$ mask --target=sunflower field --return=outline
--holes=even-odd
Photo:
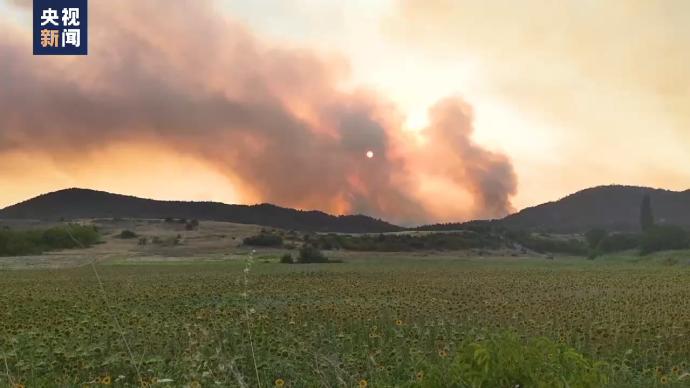
[[[21,387],[158,387],[599,387],[677,387],[690,386],[690,272],[688,266],[636,263],[602,263],[579,259],[447,259],[408,257],[379,259],[375,255],[338,264],[283,265],[276,260],[241,260],[237,261],[118,264],[101,264],[73,269],[0,271],[0,386]]]

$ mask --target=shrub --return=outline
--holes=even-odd
[[[289,253],[287,253],[283,255],[280,260],[281,263],[289,264],[293,264],[294,262],[292,255]]]
[[[97,227],[90,225],[85,225],[71,224],[66,227],[69,231],[72,236],[83,245],[88,246],[101,242],[99,231]]]
[[[301,248],[299,252],[299,262],[304,263],[323,263],[328,262],[328,260],[319,249],[309,244],[304,244]]]
[[[266,232],[263,232],[255,236],[248,237],[243,240],[244,245],[254,246],[277,247],[282,246],[283,241],[282,237],[275,234]]]
[[[600,241],[597,247],[597,250],[602,253],[608,253],[629,250],[638,248],[640,244],[640,235],[636,234],[617,233],[608,235]]]
[[[456,250],[478,248],[499,248],[502,243],[500,237],[494,234],[479,233],[467,230],[462,232],[418,234],[360,235],[355,236],[331,234],[327,235],[319,235],[311,239],[311,243],[320,249],[328,250],[335,249],[342,249],[356,251],[368,251],[397,252],[423,250]]]
[[[543,338],[522,339],[511,332],[493,333],[476,335],[460,344],[458,352],[451,360],[449,371],[432,365],[424,386],[497,387],[599,387],[607,384],[609,373],[607,364],[590,360],[569,346]]]
[[[120,233],[119,238],[124,239],[130,239],[138,237],[138,235],[134,232],[130,230],[124,230]]]
[[[585,235],[590,245],[590,258],[594,259],[598,254],[617,252],[638,248],[640,244],[640,236],[636,234],[621,233],[607,234],[600,235],[595,237],[590,233],[595,233],[597,232],[590,231]]]
[[[8,229],[0,229],[0,256],[13,256],[39,254],[49,250],[78,248],[83,247],[88,247],[100,241],[100,235],[95,227],[71,224],[70,225],[51,228],[44,230],[25,230],[19,231]]]
[[[596,249],[602,240],[607,237],[608,233],[606,230],[602,229],[595,228],[590,230],[586,232],[584,236],[588,244],[591,249]]]
[[[173,236],[165,237],[163,238],[159,236],[155,236],[151,238],[151,243],[157,245],[168,247],[179,245],[181,242],[181,237],[182,236],[178,235],[177,236]]]
[[[688,248],[689,244],[688,234],[683,228],[676,226],[652,226],[643,234],[640,245],[640,250],[641,254],[648,254],[654,252],[665,250],[683,249]]]
[[[77,242],[73,241],[71,235],[70,237],[70,232],[63,228],[51,228],[43,232],[40,242],[43,245],[52,247],[57,248],[71,248],[78,244]]]
[[[199,225],[199,221],[195,219],[194,220],[188,221],[185,225],[185,229],[188,231],[190,231],[198,229]]]
[[[582,241],[573,238],[569,239],[535,237],[528,233],[516,233],[512,235],[512,239],[528,249],[541,253],[562,253],[566,254],[584,256],[588,254],[589,250],[586,244]]]

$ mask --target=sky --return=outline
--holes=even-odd
[[[365,213],[405,225],[500,217],[517,210],[559,198],[583,188],[605,184],[643,185],[679,190],[690,189],[690,22],[690,3],[684,1],[590,0],[524,0],[519,7],[507,0],[429,0],[214,0],[148,1],[90,2],[89,55],[85,57],[32,57],[30,0],[0,0],[0,25],[7,26],[0,53],[0,207],[46,192],[69,187],[82,187],[160,199],[211,200],[232,203],[268,202],[305,209],[318,209],[338,214]]]

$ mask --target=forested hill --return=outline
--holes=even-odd
[[[309,231],[360,233],[373,233],[397,231],[401,228],[381,220],[362,215],[333,216],[319,211],[304,211],[267,204],[251,205],[232,205],[215,202],[192,202],[151,200],[99,191],[73,188],[45,194],[0,210],[0,218],[9,219],[37,219],[46,220],[92,218],[179,218],[222,221],[249,224],[254,224],[289,229]]]
[[[593,228],[602,228],[613,231],[624,231],[631,232],[640,230],[640,206],[646,193],[650,196],[652,208],[657,224],[669,224],[690,227],[690,190],[680,192],[646,187],[612,185],[589,188],[567,196],[559,200],[528,208],[499,220],[429,225],[417,228],[421,230],[445,230],[492,227],[503,227],[515,229],[569,233],[574,232],[584,232]]]

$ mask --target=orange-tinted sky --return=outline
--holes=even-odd
[[[252,203],[266,201],[288,206],[320,209],[336,213],[362,212],[402,223],[412,223],[498,217],[510,211],[554,199],[588,186],[617,183],[686,189],[690,180],[690,75],[690,27],[686,22],[690,7],[686,1],[647,2],[634,0],[601,2],[575,0],[558,2],[527,0],[518,7],[506,1],[399,0],[334,2],[311,0],[281,0],[179,1],[172,7],[165,1],[90,2],[90,44],[88,57],[32,57],[30,47],[30,0],[0,0],[0,21],[8,35],[0,44],[0,207],[46,191],[77,186],[156,198]]]

